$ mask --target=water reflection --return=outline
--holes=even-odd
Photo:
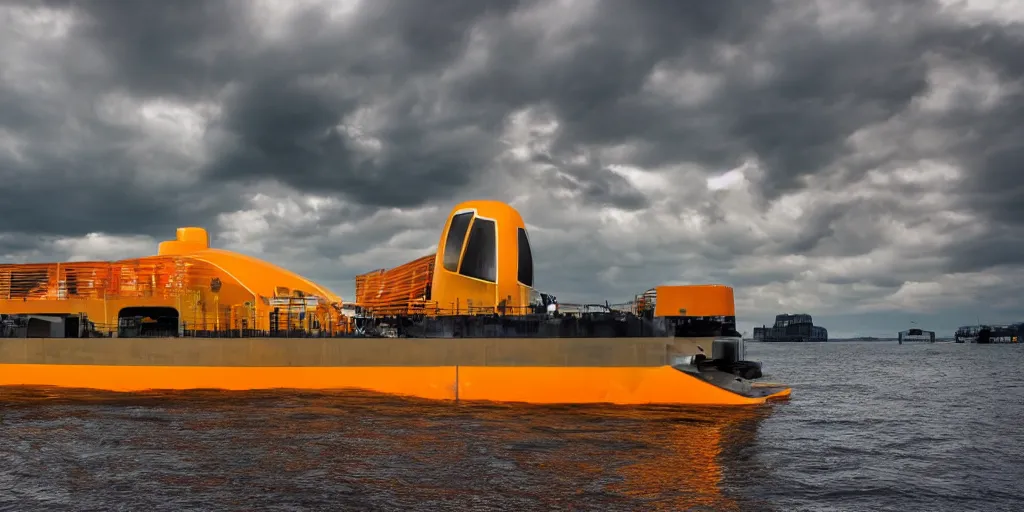
[[[637,420],[648,429],[641,437],[650,439],[648,447],[633,464],[625,466],[620,472],[625,479],[616,487],[623,494],[644,502],[648,510],[674,510],[706,507],[710,510],[740,510],[740,505],[724,491],[725,470],[731,461],[723,457],[723,452],[735,448],[737,444],[749,444],[754,442],[757,425],[767,412],[764,408],[726,409],[704,409],[645,411]]]
[[[545,406],[451,403],[407,400],[367,393],[227,392],[195,392],[116,394],[48,389],[0,388],[0,457],[14,462],[0,469],[0,482],[12,481],[13,495],[0,498],[0,505],[31,502],[87,508],[117,503],[132,509],[146,506],[260,508],[289,505],[307,508],[397,510],[497,509],[670,510],[738,510],[746,506],[727,494],[729,478],[756,478],[756,465],[743,460],[768,409],[645,407]]]

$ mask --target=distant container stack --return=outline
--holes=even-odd
[[[772,327],[763,326],[759,328],[754,328],[753,340],[763,342],[828,342],[828,332],[826,328],[814,325],[810,314],[781,314],[776,316],[775,322]]]

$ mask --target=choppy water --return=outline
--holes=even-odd
[[[366,394],[190,393],[167,395],[116,395],[46,390],[0,389],[0,510],[833,510],[1024,510],[1024,346],[869,343],[748,345],[748,358],[764,360],[767,380],[782,380],[795,386],[790,402],[748,410],[635,407],[551,407],[452,404],[405,400]]]

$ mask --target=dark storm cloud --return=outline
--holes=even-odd
[[[949,258],[949,264],[945,271],[950,272],[974,272],[1004,265],[1020,265],[1024,252],[1024,240],[1019,227],[1003,225],[986,225],[981,236],[952,243],[945,251]]]
[[[369,208],[451,203],[491,178],[508,115],[526,107],[542,107],[559,121],[552,145],[542,158],[551,168],[529,185],[573,190],[580,201],[637,211],[652,201],[608,167],[614,163],[662,167],[689,161],[721,171],[754,157],[766,171],[756,186],[764,207],[781,194],[808,186],[808,176],[843,171],[851,183],[862,177],[868,158],[854,168],[838,169],[852,150],[848,138],[862,128],[900,116],[928,88],[926,53],[989,65],[1007,82],[1021,79],[1024,47],[1016,25],[955,24],[931,1],[863,3],[876,17],[848,31],[841,21],[830,27],[817,26],[814,17],[832,12],[809,2],[729,1],[584,2],[542,18],[515,19],[531,8],[558,5],[550,2],[364,1],[353,17],[339,26],[322,6],[300,7],[273,42],[260,35],[260,13],[249,1],[116,1],[25,3],[73,10],[78,21],[65,44],[42,45],[16,57],[48,71],[42,86],[27,86],[13,73],[0,74],[0,126],[20,142],[16,153],[0,149],[0,216],[12,230],[67,235],[96,231],[160,235],[181,224],[211,224],[216,215],[243,207],[246,187],[269,178],[307,192],[348,199]],[[925,156],[964,164],[969,187],[951,206],[978,213],[993,226],[986,240],[1005,242],[1020,235],[1024,206],[1021,174],[1024,98],[1010,94],[991,113],[962,109],[921,121],[961,129],[962,136],[939,154],[903,155],[908,161]],[[100,115],[96,104],[113,92],[141,101],[156,99],[216,103],[221,111],[204,136],[213,158],[198,165],[180,150],[140,150],[144,135]],[[880,242],[879,233],[851,228],[862,218],[899,211],[899,204],[845,201],[815,209],[802,220],[800,235],[778,242],[773,252],[828,256],[865,253]],[[646,89],[654,71],[699,73],[715,81],[703,97],[680,86],[655,95]],[[719,260],[754,251],[751,241],[728,243],[700,248]],[[956,252],[953,269],[977,269],[1011,260],[1011,255],[976,258]],[[592,155],[585,164],[571,164],[610,145],[634,147],[625,163]],[[690,203],[715,223],[724,224],[726,204]],[[152,173],[195,173],[195,180],[153,180]],[[451,72],[470,50],[476,55],[473,65]],[[316,233],[320,226],[296,226],[294,236]],[[321,217],[326,224],[352,218],[340,213]],[[563,27],[552,37],[548,25]]]
[[[525,32],[500,32],[490,43],[494,53],[487,67],[461,84],[458,90],[469,100],[514,109],[536,101],[550,104],[560,119],[558,149],[569,152],[580,145],[639,143],[647,149],[637,163],[655,166],[689,160],[714,167],[733,167],[749,154],[756,155],[767,167],[768,177],[762,185],[770,197],[800,187],[799,177],[821,171],[845,154],[845,139],[859,128],[895,115],[926,89],[926,65],[920,58],[928,43],[921,29],[908,22],[915,17],[934,18],[935,6],[922,2],[899,6],[871,5],[882,11],[879,24],[854,36],[832,38],[800,17],[787,23],[784,37],[767,38],[766,27],[773,14],[781,16],[772,2],[646,2],[641,6],[616,2],[602,3],[595,21],[579,28],[571,50],[558,59],[544,59],[543,42]],[[654,100],[641,89],[658,64],[724,75],[728,79],[706,104],[691,107]],[[749,60],[732,67],[713,57],[716,49],[729,44],[770,64],[770,75],[757,81],[749,75]],[[784,3],[782,11],[806,8],[801,3]],[[591,31],[605,36],[585,37]]]
[[[649,205],[648,198],[625,178],[593,159],[583,163],[572,163],[560,162],[546,155],[534,155],[532,162],[547,165],[543,178],[545,186],[575,191],[579,192],[585,202],[616,207],[625,210],[641,210]]]
[[[337,125],[360,104],[355,99],[344,101],[329,97],[332,93],[307,90],[303,85],[271,80],[245,88],[229,105],[224,128],[236,139],[218,161],[208,169],[209,176],[222,180],[243,180],[255,177],[274,177],[301,190],[321,192],[329,190],[366,204],[384,206],[416,206],[435,199],[449,197],[486,171],[500,148],[494,136],[456,119],[416,119],[417,113],[394,112],[386,127],[373,135],[383,142],[381,153],[365,154],[359,150]]]
[[[106,87],[127,89],[141,96],[200,97],[215,93],[219,88],[234,80],[248,81],[260,68],[252,49],[256,39],[248,29],[251,3],[244,0],[201,2],[185,0],[122,2],[117,0],[98,0],[87,2],[68,2],[68,6],[76,15],[75,37],[78,42],[94,45],[104,56],[113,74]],[[278,67],[286,64],[272,61],[273,55],[263,65]]]
[[[830,208],[825,211],[814,212],[807,216],[812,217],[808,223],[802,225],[800,233],[796,238],[789,240],[776,250],[781,254],[805,254],[814,250],[824,239],[832,237],[835,233],[834,224],[844,213],[841,208]]]
[[[255,21],[247,2],[171,2],[152,9],[145,3],[98,2],[80,5],[82,15],[92,21],[83,27],[82,36],[97,42],[120,72],[120,84],[140,94],[210,96],[229,84],[235,88],[227,102],[222,123],[213,128],[225,132],[229,141],[206,171],[209,177],[224,181],[243,181],[271,177],[304,191],[331,191],[374,206],[415,206],[439,197],[448,197],[485,171],[500,148],[494,132],[505,113],[493,112],[483,118],[469,110],[434,112],[430,105],[438,101],[436,90],[421,95],[412,82],[442,73],[464,50],[469,29],[481,18],[501,15],[516,7],[517,2],[368,2],[345,29],[324,25],[327,14],[322,6],[298,14],[289,25],[291,38],[277,45],[260,46],[254,37]],[[388,99],[379,131],[372,134],[383,143],[379,154],[367,155],[356,148],[338,126],[346,116],[384,96]]]
[[[951,34],[933,34],[932,42],[937,49],[943,51],[952,64],[965,66],[980,63],[992,70],[1004,85],[1003,98],[989,109],[971,108],[979,99],[960,96],[953,97],[954,109],[931,120],[935,124],[955,131],[956,136],[950,145],[947,157],[965,169],[965,183],[955,196],[955,203],[948,206],[976,213],[982,233],[977,239],[956,239],[948,248],[950,272],[973,272],[1001,265],[1021,263],[1024,237],[1024,120],[1024,67],[1024,25],[1012,24],[1006,27],[982,25],[956,31]]]
[[[908,193],[904,198],[876,196],[870,199],[858,198],[844,198],[828,202],[818,201],[807,205],[803,217],[799,223],[800,229],[797,235],[765,249],[770,254],[782,255],[793,254],[815,257],[852,257],[868,254],[877,248],[887,246],[886,220],[899,214],[909,225],[920,221],[912,218],[910,213],[905,211],[908,203],[912,204],[917,195]],[[893,187],[897,190],[921,192],[920,186]]]
[[[707,61],[707,53],[717,45],[742,43],[757,38],[758,26],[773,9],[771,2],[722,1],[718,2],[646,2],[640,5],[610,1],[599,3],[592,18],[566,34],[565,41],[547,42],[531,31],[497,30],[488,43],[488,65],[454,85],[457,94],[468,102],[509,111],[536,103],[548,105],[558,117],[560,125],[555,151],[572,152],[580,146],[632,143],[655,147],[641,163],[656,165],[675,159],[674,155],[687,155],[683,160],[702,160],[718,164],[739,162],[744,155],[729,151],[708,132],[708,119],[661,101],[652,101],[640,92],[656,65],[670,61]],[[710,126],[722,121],[715,116]]]
[[[140,134],[102,119],[91,106],[96,97],[81,89],[64,98],[32,97],[9,86],[9,79],[0,78],[0,141],[6,130],[17,142],[15,152],[0,152],[0,217],[5,225],[1,228],[35,233],[77,235],[98,230],[118,234],[169,232],[179,225],[206,221],[216,213],[237,208],[240,204],[237,194],[230,194],[232,187],[221,188],[217,194],[202,185],[186,187],[155,184],[145,175],[149,155],[140,155],[132,149],[144,144]],[[176,172],[173,157],[161,172]]]
[[[332,190],[370,204],[407,207],[450,195],[483,174],[500,149],[494,136],[508,112],[540,101],[553,105],[565,124],[563,141],[600,145],[619,129],[628,129],[621,119],[642,118],[647,112],[628,104],[655,64],[671,55],[743,36],[753,30],[770,5],[753,8],[746,2],[725,2],[681,9],[675,2],[653,3],[649,9],[624,9],[613,1],[602,5],[593,23],[572,35],[586,40],[548,70],[538,63],[547,51],[529,34],[502,30],[490,41],[494,55],[480,75],[456,84],[446,98],[449,108],[438,111],[430,106],[441,101],[437,91],[424,93],[402,86],[438,75],[464,53],[472,25],[485,22],[501,26],[499,17],[518,7],[516,2],[433,3],[369,2],[351,24],[352,31],[324,31],[323,13],[309,12],[297,17],[293,25],[295,39],[255,54],[248,49],[244,18],[226,2],[214,4],[166,2],[158,11],[103,2],[88,5],[86,35],[97,41],[120,70],[124,84],[143,94],[197,94],[234,81],[238,89],[228,103],[222,127],[233,140],[209,169],[210,176],[237,181],[271,176],[303,190]],[[380,154],[363,155],[337,127],[344,117],[382,92],[391,96],[376,137],[384,143]],[[606,171],[577,177],[587,200],[635,208],[645,204],[638,194]],[[342,77],[321,87],[311,85],[319,77]],[[659,127],[654,123],[632,137],[644,137]]]
[[[622,9],[613,2],[603,5],[595,26],[585,29],[608,31],[608,37],[594,38],[569,55],[573,62],[559,62],[556,69],[544,69],[530,61],[546,53],[528,34],[507,33],[493,40],[497,56],[482,76],[500,76],[505,69],[534,83],[512,82],[499,86],[467,80],[464,92],[457,83],[448,98],[449,109],[430,108],[442,99],[437,91],[424,93],[402,86],[440,73],[464,53],[474,23],[493,22],[519,5],[515,2],[441,3],[427,7],[413,3],[369,2],[346,31],[324,31],[322,13],[313,11],[297,16],[293,24],[294,39],[256,53],[249,48],[251,33],[237,3],[164,2],[156,12],[138,3],[127,8],[113,1],[79,5],[86,20],[80,34],[98,44],[119,72],[119,84],[139,94],[178,96],[208,95],[231,82],[235,88],[220,126],[230,140],[207,170],[211,177],[243,181],[270,176],[305,191],[331,190],[367,204],[407,207],[450,195],[480,177],[501,148],[494,137],[509,111],[536,102],[549,102],[566,121],[566,132],[585,126],[601,129],[606,120],[588,115],[615,116],[616,101],[635,93],[655,64],[677,51],[714,43],[700,38],[715,37],[734,38],[752,29],[765,9],[727,2],[682,13],[676,3],[651,4],[652,11]],[[580,174],[577,169],[569,169],[585,200],[636,209],[646,203],[621,177],[602,171]],[[391,96],[375,136],[383,143],[379,155],[362,153],[339,127],[341,120],[383,92]],[[603,143],[601,132],[581,133],[588,144]],[[513,51],[518,62],[500,60],[502,51]],[[617,45],[615,39],[635,37],[637,44]],[[628,108],[617,115],[644,115]],[[531,43],[532,47],[516,50],[517,42]],[[509,98],[489,98],[489,94],[507,94]]]
[[[39,246],[41,241],[40,237],[21,233],[0,233],[0,255],[13,254],[27,252],[31,251]]]

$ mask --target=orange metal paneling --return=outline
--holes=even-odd
[[[444,315],[457,314],[493,314],[503,302],[508,313],[522,312],[528,305],[531,288],[518,283],[518,229],[525,229],[525,224],[519,213],[509,205],[495,201],[470,201],[461,203],[452,209],[441,233],[438,252],[388,270],[380,269],[356,277],[356,304],[374,313],[386,315],[416,313]],[[495,283],[462,275],[443,268],[443,252],[453,217],[461,212],[473,212],[474,216],[494,221],[497,264]],[[461,258],[469,239],[467,235],[459,249]]]
[[[791,390],[785,389],[767,397],[746,397],[721,388],[669,366],[651,367],[499,367],[459,366],[459,399],[555,404],[567,403],[662,404],[721,405],[751,405],[789,396]]]
[[[455,206],[451,211],[439,239],[432,290],[432,299],[442,311],[453,314],[482,313],[489,314],[495,312],[503,302],[509,312],[520,312],[528,306],[531,287],[518,284],[518,229],[527,229],[519,211],[506,203],[480,200],[463,202]],[[496,226],[497,280],[493,283],[461,275],[443,268],[443,252],[453,217],[459,213],[473,211],[474,218],[482,218],[494,221]]]
[[[418,367],[230,367],[55,365],[12,364],[0,366],[0,386],[19,385],[43,385],[123,391],[206,389],[244,390],[285,388],[290,389],[358,389],[433,399],[454,399],[481,401],[503,401],[550,404],[569,403],[739,405],[752,405],[790,396],[791,390],[787,388],[767,397],[746,397],[720,388],[669,366],[655,367],[496,367],[470,366]]]
[[[202,228],[179,228],[176,240],[160,243],[160,255],[110,262],[88,262],[0,265],[0,314],[85,314],[102,331],[116,328],[120,311],[127,307],[173,307],[186,328],[203,330],[268,329],[270,314],[281,290],[294,297],[316,296],[316,304],[303,308],[323,325],[334,327],[346,326],[346,322],[332,305],[341,303],[341,299],[323,287],[287,270],[246,255],[208,247],[208,236]]]
[[[417,306],[421,307],[429,299],[428,293],[433,279],[435,256],[428,255],[388,270],[382,269],[356,276],[356,304],[376,314],[389,315],[414,313]]]
[[[656,295],[655,316],[688,316],[692,317],[715,316],[734,316],[735,312],[733,288],[722,285],[677,285],[673,286],[659,286],[655,287]]]
[[[453,367],[223,367],[88,365],[44,365],[14,364],[0,366],[0,386],[32,386],[37,385],[122,391],[209,389],[238,390],[279,389],[359,389],[431,399],[455,399],[455,371]]]

